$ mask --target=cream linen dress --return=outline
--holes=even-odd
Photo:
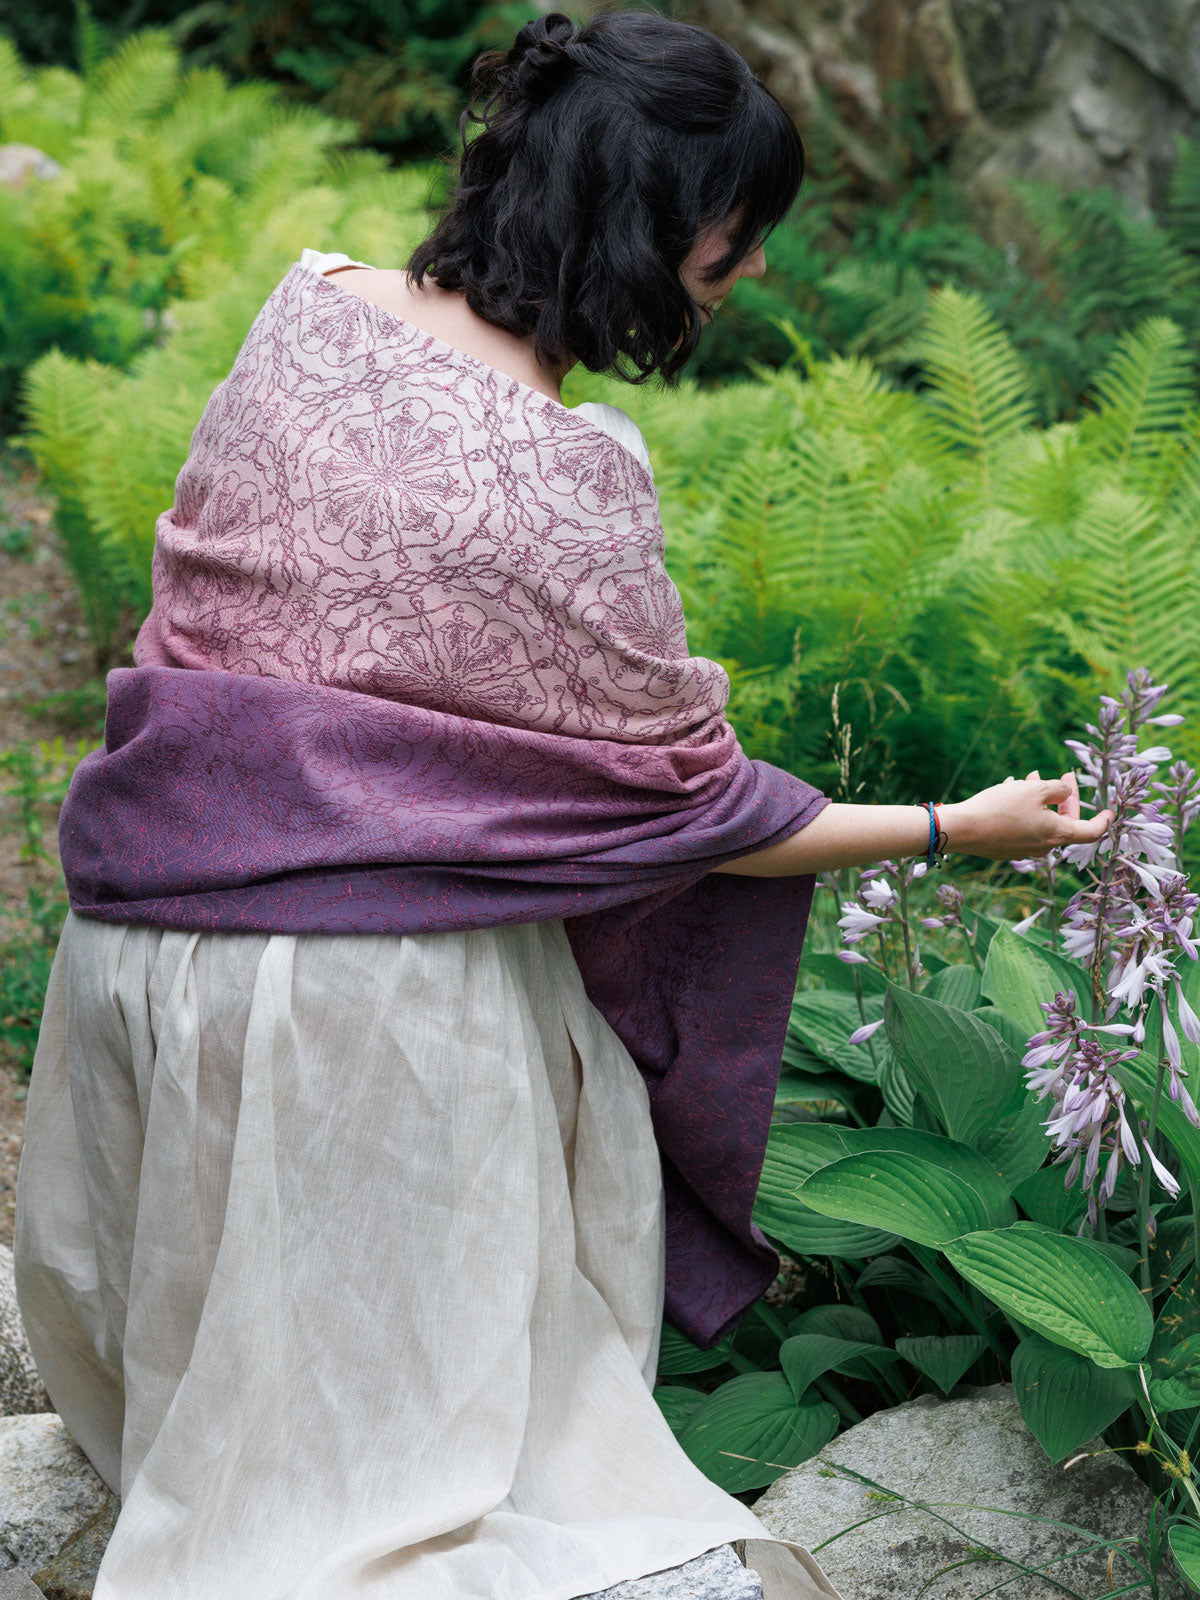
[[[652,1397],[663,1294],[663,1190],[645,1083],[623,1045],[588,1000],[561,921],[410,936],[185,932],[105,923],[69,914],[54,962],[28,1099],[14,1242],[18,1298],[39,1371],[62,1420],[122,1504],[95,1588],[95,1600],[564,1600],[609,1589],[634,1600],[640,1577],[720,1552],[696,1567],[698,1595],[747,1600],[762,1586],[767,1600],[840,1600],[808,1551],[772,1536],[748,1508],[710,1482],[682,1452]],[[636,425],[615,407],[589,405],[589,418],[644,452]],[[307,252],[305,265],[349,264]]]

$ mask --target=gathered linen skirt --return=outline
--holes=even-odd
[[[663,1294],[663,1185],[645,1085],[631,1057],[587,998],[561,921],[417,936],[183,932],[104,923],[69,914],[56,954],[28,1099],[14,1244],[18,1298],[39,1371],[63,1422],[122,1504],[94,1591],[97,1600],[568,1600],[672,1567],[736,1540],[770,1600],[838,1597],[809,1552],[769,1534],[750,1509],[706,1479],[679,1447],[652,1397]]]

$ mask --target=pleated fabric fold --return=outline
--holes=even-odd
[[[65,1424],[123,1504],[94,1592],[97,1600],[350,1600],[572,1600],[741,1540],[770,1600],[837,1596],[808,1552],[771,1538],[750,1510],[707,1480],[680,1450],[651,1395],[663,1294],[664,1208],[661,1167],[642,1073],[586,995],[561,922],[409,936],[186,932],[97,922],[70,914],[56,957],[30,1090],[15,1239],[18,1296],[40,1372]]]

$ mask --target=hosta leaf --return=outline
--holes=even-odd
[[[838,1413],[827,1402],[798,1406],[791,1387],[782,1373],[739,1375],[715,1390],[691,1415],[679,1435],[680,1444],[696,1466],[729,1493],[737,1494],[769,1485],[783,1472],[816,1455],[838,1431]]]
[[[922,1244],[937,1245],[983,1228],[1002,1226],[1014,1212],[1006,1196],[999,1205],[988,1203],[975,1187],[953,1172],[920,1157],[897,1150],[883,1149],[849,1156],[818,1169],[801,1184],[799,1191],[803,1203],[822,1213],[867,1226],[890,1226],[893,1232]]]
[[[784,1074],[780,1076],[775,1097],[775,1107],[834,1101],[847,1106],[853,1103],[849,1087],[844,1078],[836,1075],[797,1073]]]
[[[1013,1054],[1019,1061],[1026,1051],[1028,1037],[1023,1027],[1005,1011],[998,1006],[988,1003],[974,1009],[971,1013],[998,1032]]]
[[[1044,1109],[1027,1090],[1016,1105],[998,1114],[993,1122],[977,1134],[972,1141],[975,1147],[1001,1175],[1010,1190],[1035,1173],[1042,1167],[1049,1149],[1048,1137],[1044,1125]]]
[[[982,984],[984,995],[1026,1029],[1026,1039],[1046,1027],[1046,1015],[1040,1003],[1052,1001],[1059,990],[1076,993],[1076,1014],[1085,1021],[1091,1017],[1090,983],[1085,969],[1055,952],[1037,945],[1007,928],[1002,928],[993,939],[989,948]]]
[[[914,1117],[914,1091],[912,1085],[894,1052],[889,1046],[886,1058],[881,1067],[878,1084],[884,1103],[889,1113],[900,1124],[911,1127]]]
[[[890,1364],[898,1359],[896,1351],[874,1342],[848,1340],[821,1333],[799,1333],[789,1338],[780,1346],[779,1357],[781,1366],[796,1399],[800,1401],[817,1378],[831,1370],[859,1376],[864,1365],[878,1367]]]
[[[1192,1522],[1177,1521],[1168,1529],[1168,1540],[1172,1555],[1181,1573],[1192,1588],[1200,1593],[1200,1526]]]
[[[951,1241],[942,1248],[960,1274],[1027,1327],[1109,1369],[1139,1362],[1146,1353],[1153,1327],[1150,1309],[1127,1276],[1098,1252],[1078,1240],[1019,1223],[1004,1229],[980,1232]]]
[[[979,1334],[960,1334],[938,1337],[901,1338],[896,1340],[896,1349],[902,1357],[937,1384],[946,1395],[987,1348],[987,1340]]]
[[[707,1397],[703,1391],[680,1385],[659,1385],[654,1390],[654,1397],[677,1439],[690,1418]]]
[[[782,1067],[792,1073],[804,1073],[821,1074],[827,1072],[830,1065],[825,1059],[812,1051],[790,1032],[786,1036],[781,1055]]]
[[[1168,1296],[1158,1314],[1148,1355],[1152,1394],[1160,1408],[1174,1410],[1200,1406],[1200,1279],[1194,1269]]]
[[[658,1374],[669,1376],[709,1370],[721,1365],[729,1359],[730,1341],[726,1338],[713,1348],[705,1350],[696,1345],[669,1323],[663,1322],[662,1327],[658,1361]]]
[[[887,981],[882,972],[872,965],[848,964],[838,959],[835,953],[822,953],[804,954],[800,970],[820,979],[824,987],[854,994],[856,973],[864,995],[881,994],[885,991]]]
[[[931,1163],[961,1178],[979,1193],[985,1204],[999,1213],[1004,1211],[1009,1197],[1008,1186],[990,1162],[970,1145],[950,1138],[941,1133],[921,1129],[868,1127],[838,1129],[840,1139],[848,1155],[880,1150],[901,1151]]]
[[[856,1280],[859,1290],[868,1288],[895,1289],[918,1297],[942,1309],[948,1316],[952,1314],[949,1303],[932,1278],[911,1263],[893,1255],[881,1255],[866,1264]]]
[[[1006,1113],[1018,1111],[1027,1093],[1019,1062],[997,1032],[975,1016],[892,985],[885,1000],[886,1031],[891,1044],[915,1091],[929,1100],[950,1137],[970,1143]]]
[[[848,1039],[864,1021],[876,1021],[883,1015],[883,998],[878,993],[864,996],[861,1011],[854,995],[826,990],[799,991],[793,1000],[787,1032],[788,1044],[798,1043],[829,1064],[834,1065],[858,1081],[874,1082],[877,1074],[876,1059],[872,1055],[868,1042],[850,1046]]]
[[[851,1303],[837,1302],[815,1306],[797,1314],[789,1324],[789,1334],[794,1335],[802,1332],[827,1334],[838,1339],[880,1345],[884,1343],[882,1332],[877,1322],[867,1311]]]
[[[974,965],[956,963],[933,974],[922,991],[925,996],[946,1005],[965,1011],[971,1011],[981,1003],[981,986],[980,973]]]
[[[795,1255],[861,1259],[889,1250],[896,1241],[895,1233],[863,1227],[818,1214],[799,1201],[795,1192],[800,1182],[825,1161],[836,1159],[845,1151],[836,1129],[813,1123],[791,1123],[771,1128],[753,1214],[757,1226]]]
[[[1045,1224],[1056,1232],[1075,1232],[1086,1211],[1087,1205],[1086,1199],[1077,1184],[1069,1190],[1064,1189],[1065,1165],[1050,1165],[1042,1168],[1023,1180],[1014,1187],[1013,1197],[1034,1221]]]
[[[1052,1462],[1058,1462],[1100,1433],[1136,1401],[1129,1370],[1103,1370],[1087,1358],[1035,1334],[1020,1341],[1012,1360],[1012,1383],[1025,1422]]]

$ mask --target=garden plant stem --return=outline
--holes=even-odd
[[[1154,1092],[1144,1140],[1136,1123],[1136,1114],[1134,1132],[1143,1153],[1138,1188],[1138,1219],[1140,1246],[1139,1277],[1141,1292],[1149,1298],[1152,1288],[1149,1254],[1148,1221],[1150,1180],[1148,1151],[1152,1144],[1156,1130],[1159,1106],[1167,1062],[1166,1056],[1160,1053]]]

